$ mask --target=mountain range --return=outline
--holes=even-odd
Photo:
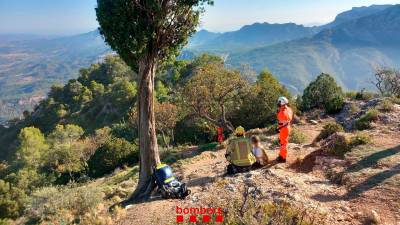
[[[303,90],[310,81],[322,72],[330,73],[347,89],[371,88],[370,80],[373,76],[373,66],[381,65],[397,67],[400,63],[400,5],[373,5],[368,7],[356,7],[337,16],[333,22],[321,26],[307,27],[291,23],[281,24],[259,23],[247,25],[236,31],[221,33],[217,33],[201,30],[194,34],[182,52],[181,58],[188,59],[205,52],[223,55],[226,59],[227,66],[236,67],[246,64],[258,72],[264,69],[268,69],[280,79],[292,92],[297,93]],[[80,68],[86,67],[112,52],[96,30],[85,34],[66,37],[44,37],[28,35],[0,35],[0,119],[10,118],[21,114],[22,110],[30,108],[38,100],[45,96],[50,87],[54,83],[64,83],[69,79],[76,77]]]

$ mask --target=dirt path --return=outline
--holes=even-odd
[[[288,163],[275,165],[255,171],[230,177],[224,175],[227,163],[224,157],[225,149],[214,152],[204,152],[199,155],[189,159],[179,167],[177,173],[188,185],[192,192],[189,198],[183,201],[155,199],[149,202],[128,207],[127,217],[118,223],[123,225],[134,224],[175,224],[176,218],[176,207],[205,207],[211,205],[220,204],[219,207],[227,208],[234,196],[241,196],[243,188],[251,188],[257,200],[262,201],[279,201],[283,198],[295,204],[303,206],[308,209],[325,216],[327,224],[361,224],[368,218],[378,219],[384,224],[391,224],[396,225],[400,224],[400,207],[397,183],[379,184],[367,190],[360,195],[350,198],[346,197],[359,183],[348,185],[337,185],[326,178],[325,173],[327,169],[322,165],[309,165],[312,169],[306,172],[300,171],[297,165],[299,159],[303,159],[317,150],[315,147],[311,147],[311,142],[321,129],[322,125],[302,125],[301,129],[308,137],[308,143],[301,145],[290,144]],[[373,136],[378,146],[386,148],[393,148],[400,143],[400,137],[392,133],[384,137],[391,141],[386,140],[384,145],[380,144],[378,136]],[[270,159],[276,158],[278,149],[269,149],[268,154]],[[327,157],[331,164],[342,164],[346,162]],[[377,215],[368,215],[373,208],[381,218],[372,218]]]

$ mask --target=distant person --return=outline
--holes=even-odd
[[[242,126],[238,126],[235,131],[235,137],[229,141],[227,148],[226,157],[230,163],[227,168],[227,173],[232,174],[249,171],[254,163],[256,162],[256,159],[252,153],[252,147],[249,139],[245,137],[245,130]]]
[[[261,141],[259,137],[255,135],[251,137],[252,148],[252,152],[253,154],[256,158],[256,162],[257,163],[253,164],[253,168],[259,168],[264,166],[267,165],[268,161],[268,157],[265,150],[261,144]]]
[[[287,158],[287,146],[289,142],[289,135],[291,130],[290,126],[293,118],[293,113],[292,109],[288,106],[289,102],[287,98],[285,97],[280,97],[278,100],[278,109],[277,113],[278,125],[277,131],[279,132],[280,146],[280,151],[279,156],[276,160],[281,163],[285,163]]]

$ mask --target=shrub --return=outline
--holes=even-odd
[[[368,135],[363,133],[359,133],[352,137],[351,137],[349,145],[352,147],[356,147],[358,146],[367,144],[371,142],[370,139],[372,138]]]
[[[139,161],[139,152],[137,146],[130,143],[124,139],[118,138],[112,138],[98,149],[93,156],[89,159],[88,163],[91,177],[98,177],[106,174],[111,172],[115,169],[122,166],[127,164],[131,165]]]
[[[361,110],[359,106],[355,103],[350,103],[349,106],[349,112],[353,114],[354,114],[360,111]]]
[[[349,99],[355,100],[357,95],[357,92],[353,91],[350,91],[345,93],[345,97]]]
[[[289,137],[289,141],[290,143],[301,144],[305,143],[307,138],[306,137],[301,131],[296,128],[293,128]]]
[[[33,193],[29,201],[26,212],[27,216],[33,219],[48,220],[63,220],[67,218],[64,214],[68,214],[72,215],[71,221],[92,211],[95,210],[96,206],[100,204],[103,200],[104,195],[100,188],[92,188],[83,186],[81,187],[64,187],[66,188],[49,187],[43,188]]]
[[[355,122],[354,126],[356,130],[363,130],[370,129],[371,127],[371,122],[378,120],[379,112],[378,110],[374,109],[369,109],[365,114],[355,121]]]
[[[394,110],[394,106],[392,101],[389,99],[384,99],[379,103],[378,108],[379,110],[385,112],[390,112]]]
[[[324,140],[324,142],[322,145],[322,149],[327,152],[331,153],[338,156],[344,156],[344,154],[350,151],[352,147],[350,144],[350,140],[342,133],[335,133]]]
[[[286,96],[289,100],[291,108],[296,111],[294,102],[289,92],[279,81],[273,74],[266,70],[264,70],[259,75],[255,84],[248,88],[243,94],[238,97],[242,101],[238,101],[239,107],[238,106],[234,113],[233,120],[237,125],[241,125],[247,128],[253,128],[262,127],[275,122],[276,116],[276,107],[277,101],[280,96]]]
[[[368,101],[374,98],[377,95],[374,93],[365,91],[365,89],[362,90],[356,93],[355,100],[359,100]]]
[[[10,218],[14,219],[20,216],[22,213],[24,209],[25,202],[27,197],[24,191],[16,187],[12,187],[12,189],[9,183],[2,180],[0,180],[0,219],[5,218]]]
[[[303,207],[296,206],[287,202],[282,201],[278,203],[261,203],[251,197],[246,203],[246,208],[241,208],[243,203],[237,202],[236,204],[232,204],[225,217],[225,224],[233,225],[234,224],[279,224],[302,225],[314,225],[319,224],[323,221],[323,217],[313,212],[307,213],[306,209]],[[242,221],[246,221],[245,223]]]
[[[315,108],[325,109],[324,110],[329,113],[334,113],[338,112],[343,108],[344,104],[344,94],[341,87],[337,85],[337,84],[333,77],[327,74],[320,74],[316,80],[310,83],[308,87],[304,91],[301,103],[301,110],[308,111]]]
[[[333,134],[338,132],[342,132],[344,131],[343,126],[335,122],[327,122],[329,123],[325,124],[322,130],[318,136],[316,137],[315,142],[318,142],[322,140],[327,138]]]

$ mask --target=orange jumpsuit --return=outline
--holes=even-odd
[[[278,127],[280,130],[280,137],[279,135],[280,141],[280,153],[279,155],[284,159],[286,159],[287,155],[287,145],[289,142],[289,136],[291,128],[290,127],[290,123],[292,120],[293,116],[293,112],[291,108],[287,106],[281,106],[278,111],[277,116],[279,126]]]

